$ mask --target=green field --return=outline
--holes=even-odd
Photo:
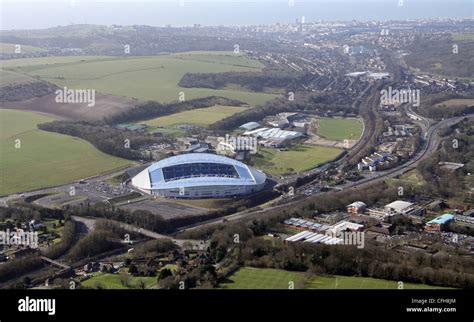
[[[362,122],[356,119],[329,118],[321,118],[319,121],[319,126],[317,131],[318,135],[331,140],[337,140],[341,141],[345,139],[352,140],[357,140],[361,136],[363,129]]]
[[[265,148],[259,148],[258,155],[252,156],[252,160],[256,168],[260,169],[274,175],[288,174],[302,171],[310,169],[317,165],[334,159],[341,153],[340,149],[331,147],[319,146],[302,145],[295,147],[291,147],[289,151],[281,151],[277,149]]]
[[[452,39],[455,41],[474,41],[474,33],[465,33],[463,34],[458,34],[452,35]]]
[[[16,44],[6,43],[0,43],[0,53],[3,54],[17,54],[15,51],[17,49]],[[20,48],[20,53],[17,53],[19,54],[30,53],[41,52],[45,51],[45,49],[37,47],[24,45],[20,45],[19,50]]]
[[[219,285],[222,289],[288,289],[292,281],[295,289],[301,286],[297,283],[303,278],[304,273],[300,272],[293,272],[275,269],[245,267],[240,269],[227,278],[227,280]],[[366,277],[346,276],[335,275],[337,276],[319,276],[311,278],[304,288],[309,289],[398,289],[398,281],[393,281]],[[423,284],[403,283],[403,289],[439,289],[444,288]]]
[[[297,288],[297,285],[303,276],[303,273],[299,272],[293,272],[276,269],[264,269],[245,267],[240,269],[227,278],[227,280],[219,285],[220,288],[227,289],[288,289],[291,285]]]
[[[343,276],[336,275],[338,276],[320,276],[312,278],[307,285],[306,288],[311,289],[399,289],[398,281],[394,281],[367,277]],[[441,289],[444,287],[440,287],[423,284],[403,283],[403,289]]]
[[[1,63],[0,67],[36,76],[62,87],[85,89],[94,89],[98,92],[120,96],[125,96],[142,100],[153,100],[166,103],[178,100],[180,91],[184,93],[186,100],[211,96],[221,96],[239,100],[255,105],[263,103],[277,96],[273,94],[260,93],[230,89],[217,90],[202,88],[182,88],[177,85],[185,73],[216,73],[233,71],[240,72],[260,72],[264,66],[259,62],[231,52],[191,52],[185,53],[147,57],[89,57],[54,57],[13,60]]]
[[[37,189],[62,184],[111,170],[128,164],[131,162],[102,153],[86,141],[66,135],[43,131],[37,129],[37,124],[52,121],[52,118],[28,112],[0,109],[0,195]],[[14,147],[19,139],[20,148]]]
[[[29,83],[37,81],[35,79],[27,75],[24,75],[16,72],[4,70],[0,70],[0,86],[12,85]]]
[[[468,106],[474,106],[474,99],[471,99],[468,98],[464,99],[450,99],[439,103],[434,106],[437,107],[442,107],[444,108],[449,107]]]
[[[130,282],[128,287],[123,285],[120,278],[120,274],[98,273],[90,279],[88,279],[81,283],[84,286],[93,288],[97,288],[99,285],[106,289],[125,289],[138,288],[138,284],[141,279],[145,284],[145,288],[149,288],[157,283],[157,277],[134,277],[130,275]]]
[[[195,125],[206,126],[216,122],[224,118],[246,110],[247,108],[242,107],[230,106],[211,106],[213,107],[195,109],[173,114],[171,115],[160,117],[144,122],[145,124],[153,126],[167,127],[171,127],[175,125],[182,124],[191,124]]]
[[[424,181],[421,175],[419,175],[416,169],[415,169],[408,171],[402,175],[397,179],[398,178],[389,178],[385,181],[388,183],[394,185],[406,184],[411,185],[423,185]]]

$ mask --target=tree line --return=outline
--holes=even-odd
[[[31,98],[44,96],[53,93],[57,88],[55,85],[44,82],[35,81],[33,82],[4,86],[0,88],[0,102],[9,102],[25,100]]]
[[[262,120],[267,116],[273,115],[284,112],[305,112],[311,114],[318,114],[322,115],[329,112],[331,114],[342,113],[343,115],[352,114],[357,114],[357,108],[352,107],[350,103],[343,99],[336,93],[309,93],[297,92],[294,96],[294,100],[289,100],[288,97],[275,99],[264,104],[233,115],[223,119],[211,125],[210,128],[216,130],[227,130],[236,128],[245,123],[250,122],[257,122]]]
[[[62,120],[39,124],[38,128],[42,130],[59,133],[81,138],[89,142],[102,152],[119,157],[132,160],[139,160],[145,158],[138,149],[141,147],[147,145],[158,143],[170,143],[171,139],[163,137],[161,134],[157,133],[152,134],[150,133],[120,129],[110,126],[82,121],[80,122],[74,122]]]
[[[187,88],[195,87],[217,89],[223,88],[230,84],[235,84],[252,91],[260,92],[265,90],[265,88],[274,88],[290,90],[294,90],[300,86],[300,84],[310,80],[313,76],[308,73],[300,73],[276,70],[265,70],[262,72],[234,72],[212,73],[186,73],[181,79],[178,85]]]
[[[129,110],[113,116],[104,119],[105,123],[110,124],[115,124],[133,122],[155,118],[193,109],[210,107],[216,105],[241,106],[245,104],[240,101],[224,98],[222,97],[212,96],[210,97],[202,98],[186,101],[170,103],[171,104],[164,104],[154,101],[150,101],[140,104]]]

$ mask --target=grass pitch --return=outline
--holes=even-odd
[[[248,109],[243,107],[229,106],[211,106],[213,107],[195,109],[157,118],[144,122],[145,124],[154,126],[167,127],[171,127],[175,125],[182,124],[189,124],[196,125],[205,126],[209,125],[229,116],[239,113]]]
[[[289,151],[281,151],[277,149],[267,148],[260,148],[257,155],[252,157],[252,160],[257,168],[274,175],[290,174],[302,171],[307,170],[317,165],[334,159],[341,153],[341,149],[330,147],[320,146],[300,145],[302,146],[291,147]]]
[[[260,72],[264,66],[260,62],[250,59],[243,55],[226,52],[191,52],[147,57],[95,57],[53,57],[26,59],[3,62],[0,66],[5,69],[16,71],[39,77],[58,86],[63,87],[82,89],[94,89],[101,93],[134,98],[141,100],[152,100],[166,103],[177,101],[181,91],[186,100],[211,96],[220,96],[239,100],[254,105],[261,104],[276,97],[274,94],[260,93],[231,89],[218,90],[202,88],[182,88],[177,85],[184,74],[191,73],[250,72]]]
[[[33,113],[13,110],[0,109],[0,195],[43,188],[62,184],[115,169],[131,163],[130,161],[125,160],[102,153],[86,141],[66,135],[43,131],[37,129],[37,124],[52,121],[51,118]],[[15,146],[19,143],[19,149]]]
[[[243,267],[228,277],[226,281],[220,284],[220,288],[227,289],[289,289],[289,282],[293,282],[295,289],[299,286],[298,284],[303,277],[304,273],[274,269]],[[344,276],[335,275],[337,276],[320,276],[314,277],[306,284],[304,288],[309,289],[391,289],[398,290],[400,282],[366,277]],[[432,286],[424,284],[403,283],[403,289],[442,289],[443,287]]]
[[[220,284],[220,288],[227,289],[289,289],[292,284],[296,289],[296,286],[303,276],[303,273],[299,272],[293,272],[275,269],[263,269],[257,268],[245,267],[240,269],[229,277],[225,282]]]
[[[359,120],[355,119],[329,118],[321,118],[319,121],[319,127],[317,131],[318,135],[326,138],[332,140],[337,140],[341,141],[346,139],[351,140],[357,140],[361,136],[363,129],[363,125]]]
[[[366,277],[344,276],[335,275],[337,276],[320,276],[312,278],[307,285],[306,288],[311,289],[391,289],[398,290],[400,286],[404,289],[444,289],[440,287],[423,284],[407,283],[403,283],[403,285],[399,285],[399,281],[395,281]]]

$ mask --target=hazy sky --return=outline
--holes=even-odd
[[[113,24],[128,25],[138,24],[156,26],[163,26],[169,24],[173,26],[190,26],[194,24],[211,25],[231,25],[264,24],[279,22],[294,22],[297,17],[305,16],[307,22],[322,20],[377,20],[456,17],[473,17],[474,0],[294,0],[294,6],[289,5],[290,0],[215,0],[211,1],[193,0],[155,0],[141,1],[119,0],[54,0],[46,1],[0,0],[1,8],[1,29],[21,29],[44,28],[62,25],[86,23],[109,25]],[[398,6],[400,1],[404,2],[402,6]]]

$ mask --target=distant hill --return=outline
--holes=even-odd
[[[474,78],[474,37],[453,37],[448,36],[438,39],[431,39],[419,37],[413,43],[409,50],[409,54],[404,58],[408,65],[421,71],[449,77],[457,77]],[[457,53],[453,52],[455,44],[457,47]]]

